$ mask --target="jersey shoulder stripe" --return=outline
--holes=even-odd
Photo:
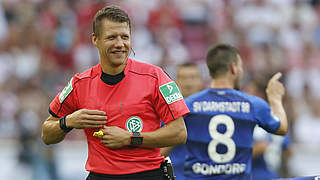
[[[157,66],[150,64],[131,59],[127,59],[131,61],[131,67],[129,71],[132,73],[136,74],[149,76],[158,80],[161,75],[166,74],[163,70],[163,69]]]
[[[101,67],[100,64],[98,64],[96,65],[91,68],[84,71],[85,72],[75,74],[73,78],[74,80],[73,79],[73,84],[75,84],[79,82],[81,80],[89,78],[92,79],[96,77],[98,74],[99,76],[99,71]]]

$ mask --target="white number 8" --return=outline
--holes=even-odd
[[[236,152],[236,146],[234,142],[231,138],[234,132],[234,123],[232,119],[229,116],[225,115],[217,115],[213,117],[212,117],[209,124],[209,132],[211,137],[213,138],[208,147],[208,154],[210,158],[214,161],[218,163],[223,163],[231,161],[234,157]],[[217,152],[216,148],[219,143],[226,145],[227,149],[226,153],[221,154]],[[223,134],[217,131],[217,127],[220,123],[226,126],[226,132]]]

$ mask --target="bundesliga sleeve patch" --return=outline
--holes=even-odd
[[[170,104],[179,100],[183,99],[183,97],[181,93],[180,92],[178,87],[174,81],[172,81],[170,82],[165,84],[159,87],[159,89],[162,95],[166,101],[167,104]]]
[[[61,104],[62,103],[72,91],[73,90],[72,83],[73,78],[71,78],[71,79],[67,84],[60,94],[59,96],[59,100]]]

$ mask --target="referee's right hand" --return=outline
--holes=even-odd
[[[80,109],[80,110],[73,112],[73,113],[66,116],[66,126],[78,129],[91,128],[98,128],[103,126],[106,125],[107,115],[106,117],[106,112],[98,110]]]

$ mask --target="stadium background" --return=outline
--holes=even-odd
[[[98,52],[91,44],[90,37],[92,17],[97,10],[107,4],[117,4],[127,10],[132,19],[132,46],[135,53],[130,54],[134,58],[163,67],[175,79],[174,68],[176,64],[190,61],[198,63],[203,67],[204,78],[208,81],[204,64],[204,56],[209,45],[219,42],[231,43],[239,48],[244,61],[245,71],[244,86],[253,79],[263,81],[276,71],[282,71],[284,75],[283,81],[287,89],[285,104],[290,124],[290,135],[293,139],[294,151],[287,163],[287,176],[320,175],[320,100],[320,4],[318,0],[180,0],[152,0],[148,1],[130,0],[100,1],[96,0],[0,0],[0,167],[0,179],[39,180],[63,180],[84,179],[87,174],[84,169],[86,146],[82,131],[74,131],[68,135],[65,141],[57,145],[45,146],[40,139],[41,125],[48,115],[48,105],[57,92],[61,90],[74,72],[79,72],[98,62]]]

